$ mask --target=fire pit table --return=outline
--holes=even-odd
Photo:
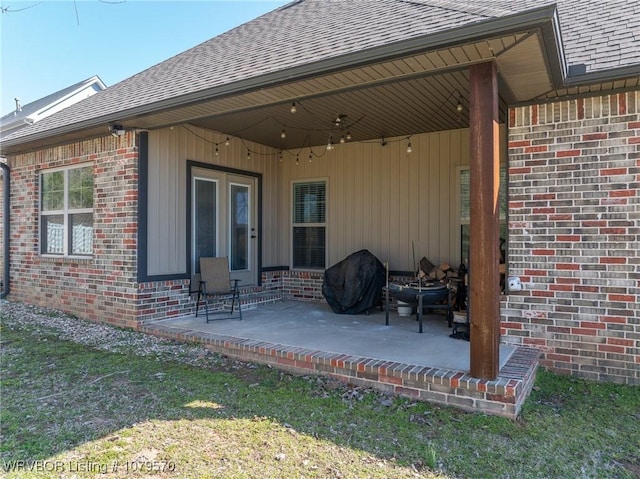
[[[431,310],[445,310],[447,316],[448,326],[452,327],[453,312],[450,302],[450,291],[447,285],[439,283],[424,286],[412,285],[405,285],[394,283],[389,283],[385,290],[385,305],[386,325],[389,325],[389,298],[392,297],[399,301],[417,306],[417,319],[419,323],[419,333],[423,333],[423,325],[422,320],[424,309]]]

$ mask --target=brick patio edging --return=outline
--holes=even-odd
[[[519,413],[534,384],[540,351],[534,348],[518,347],[501,370],[498,380],[490,381],[473,378],[463,372],[450,370],[411,365],[401,363],[280,345],[261,341],[200,332],[160,324],[148,323],[140,326],[139,330],[145,333],[174,340],[200,343],[212,351],[242,360],[270,365],[296,374],[316,374],[328,376],[349,384],[368,387],[384,392],[428,402],[456,407],[463,410],[515,418]]]

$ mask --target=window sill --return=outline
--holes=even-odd
[[[73,263],[92,263],[95,257],[91,256],[72,256],[50,255],[40,255],[39,257],[41,262],[48,262],[52,263],[56,262]]]

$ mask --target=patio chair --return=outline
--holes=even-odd
[[[201,302],[205,303],[204,304],[206,319],[207,323],[214,319],[210,316],[215,316],[225,315],[226,317],[215,319],[229,319],[233,317],[237,307],[237,316],[242,321],[242,311],[240,301],[240,294],[238,286],[239,279],[230,279],[230,274],[227,257],[202,257],[200,260],[200,275],[194,275],[190,289],[191,294],[197,293],[196,306],[196,317],[198,317],[198,313]],[[214,311],[209,312],[209,303],[212,302],[222,303],[219,308]],[[224,311],[224,303],[231,299],[231,304],[230,311]]]

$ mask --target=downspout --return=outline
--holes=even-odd
[[[4,299],[9,294],[10,288],[10,266],[9,255],[10,249],[9,245],[10,235],[10,169],[6,163],[0,162],[0,166],[3,170],[3,255],[4,260],[3,265],[3,280],[2,282],[3,288],[0,294],[0,299]]]

